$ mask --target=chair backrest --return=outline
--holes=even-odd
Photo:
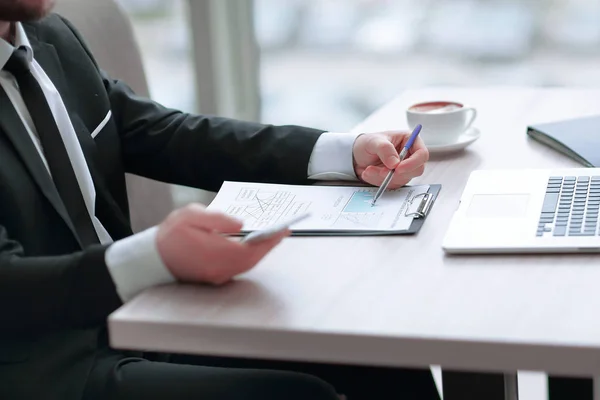
[[[113,77],[123,80],[138,94],[144,96],[150,96],[139,48],[135,39],[131,23],[122,8],[113,0],[58,0],[56,11],[71,21],[77,28],[85,39],[101,68]],[[158,223],[173,209],[174,204],[170,185],[140,177],[127,174],[126,180],[133,228],[136,232]]]

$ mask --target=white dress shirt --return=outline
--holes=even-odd
[[[21,24],[16,22],[15,31],[14,46],[0,38],[0,86],[4,89],[25,127],[43,162],[50,173],[35,126],[20,93],[17,82],[11,74],[2,70],[16,47],[24,46],[27,50],[31,65],[31,72],[42,88],[63,140],[79,186],[97,234],[102,244],[113,244],[106,250],[105,259],[109,271],[122,300],[127,301],[143,290],[149,287],[174,281],[175,279],[163,262],[156,247],[156,226],[124,239],[114,242],[102,224],[95,216],[95,188],[80,145],[67,111],[58,91],[35,59],[30,43]],[[311,179],[329,180],[334,179],[352,180],[356,179],[352,163],[352,147],[357,134],[326,132],[320,136],[316,143],[310,158],[307,175]]]

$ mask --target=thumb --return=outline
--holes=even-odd
[[[247,248],[249,252],[247,258],[251,260],[254,265],[261,259],[282,241],[282,240],[290,235],[290,230],[285,230],[270,238],[256,243],[251,243],[247,244]]]
[[[221,233],[238,233],[242,228],[243,222],[228,215],[223,213],[211,211],[204,209],[192,209],[190,215],[185,216],[186,219],[190,226],[208,231],[215,231]]]
[[[394,169],[398,164],[400,162],[397,150],[391,142],[387,138],[383,137],[378,137],[371,140],[368,147],[367,151],[372,154],[376,154],[384,165],[389,169]]]

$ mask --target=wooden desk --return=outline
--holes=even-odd
[[[592,376],[600,373],[600,288],[600,255],[524,256],[445,256],[440,245],[469,173],[478,168],[578,167],[574,162],[525,137],[526,124],[600,113],[600,90],[581,90],[510,88],[483,89],[426,89],[406,92],[374,113],[356,129],[368,131],[406,128],[405,108],[418,100],[451,99],[474,105],[480,113],[475,123],[483,136],[463,153],[431,159],[424,176],[413,183],[442,183],[441,193],[420,233],[412,237],[289,238],[250,273],[222,288],[171,286],[150,289],[110,316],[111,344],[119,348],[234,356],[394,366],[441,365],[448,369],[492,372],[543,371],[568,375]]]

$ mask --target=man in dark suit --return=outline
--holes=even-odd
[[[181,113],[136,96],[124,83],[104,75],[75,29],[65,19],[50,13],[53,0],[0,0],[0,321],[0,398],[5,399],[303,399],[336,399],[339,392],[351,399],[378,398],[384,393],[406,399],[434,399],[438,396],[429,370],[381,370],[320,365],[246,362],[239,360],[205,359],[207,366],[152,361],[151,355],[112,350],[107,343],[106,318],[112,311],[147,287],[177,280],[195,283],[221,284],[251,268],[287,234],[256,244],[243,244],[221,235],[241,230],[239,221],[194,205],[175,211],[160,225],[134,235],[130,229],[124,174],[128,172],[163,181],[217,191],[224,180],[275,182],[303,184],[311,180],[345,177],[379,185],[389,169],[397,167],[392,186],[399,187],[422,173],[429,154],[419,139],[407,159],[399,164],[397,149],[408,139],[406,133],[390,132],[356,135],[327,132],[295,126],[275,126]]]

